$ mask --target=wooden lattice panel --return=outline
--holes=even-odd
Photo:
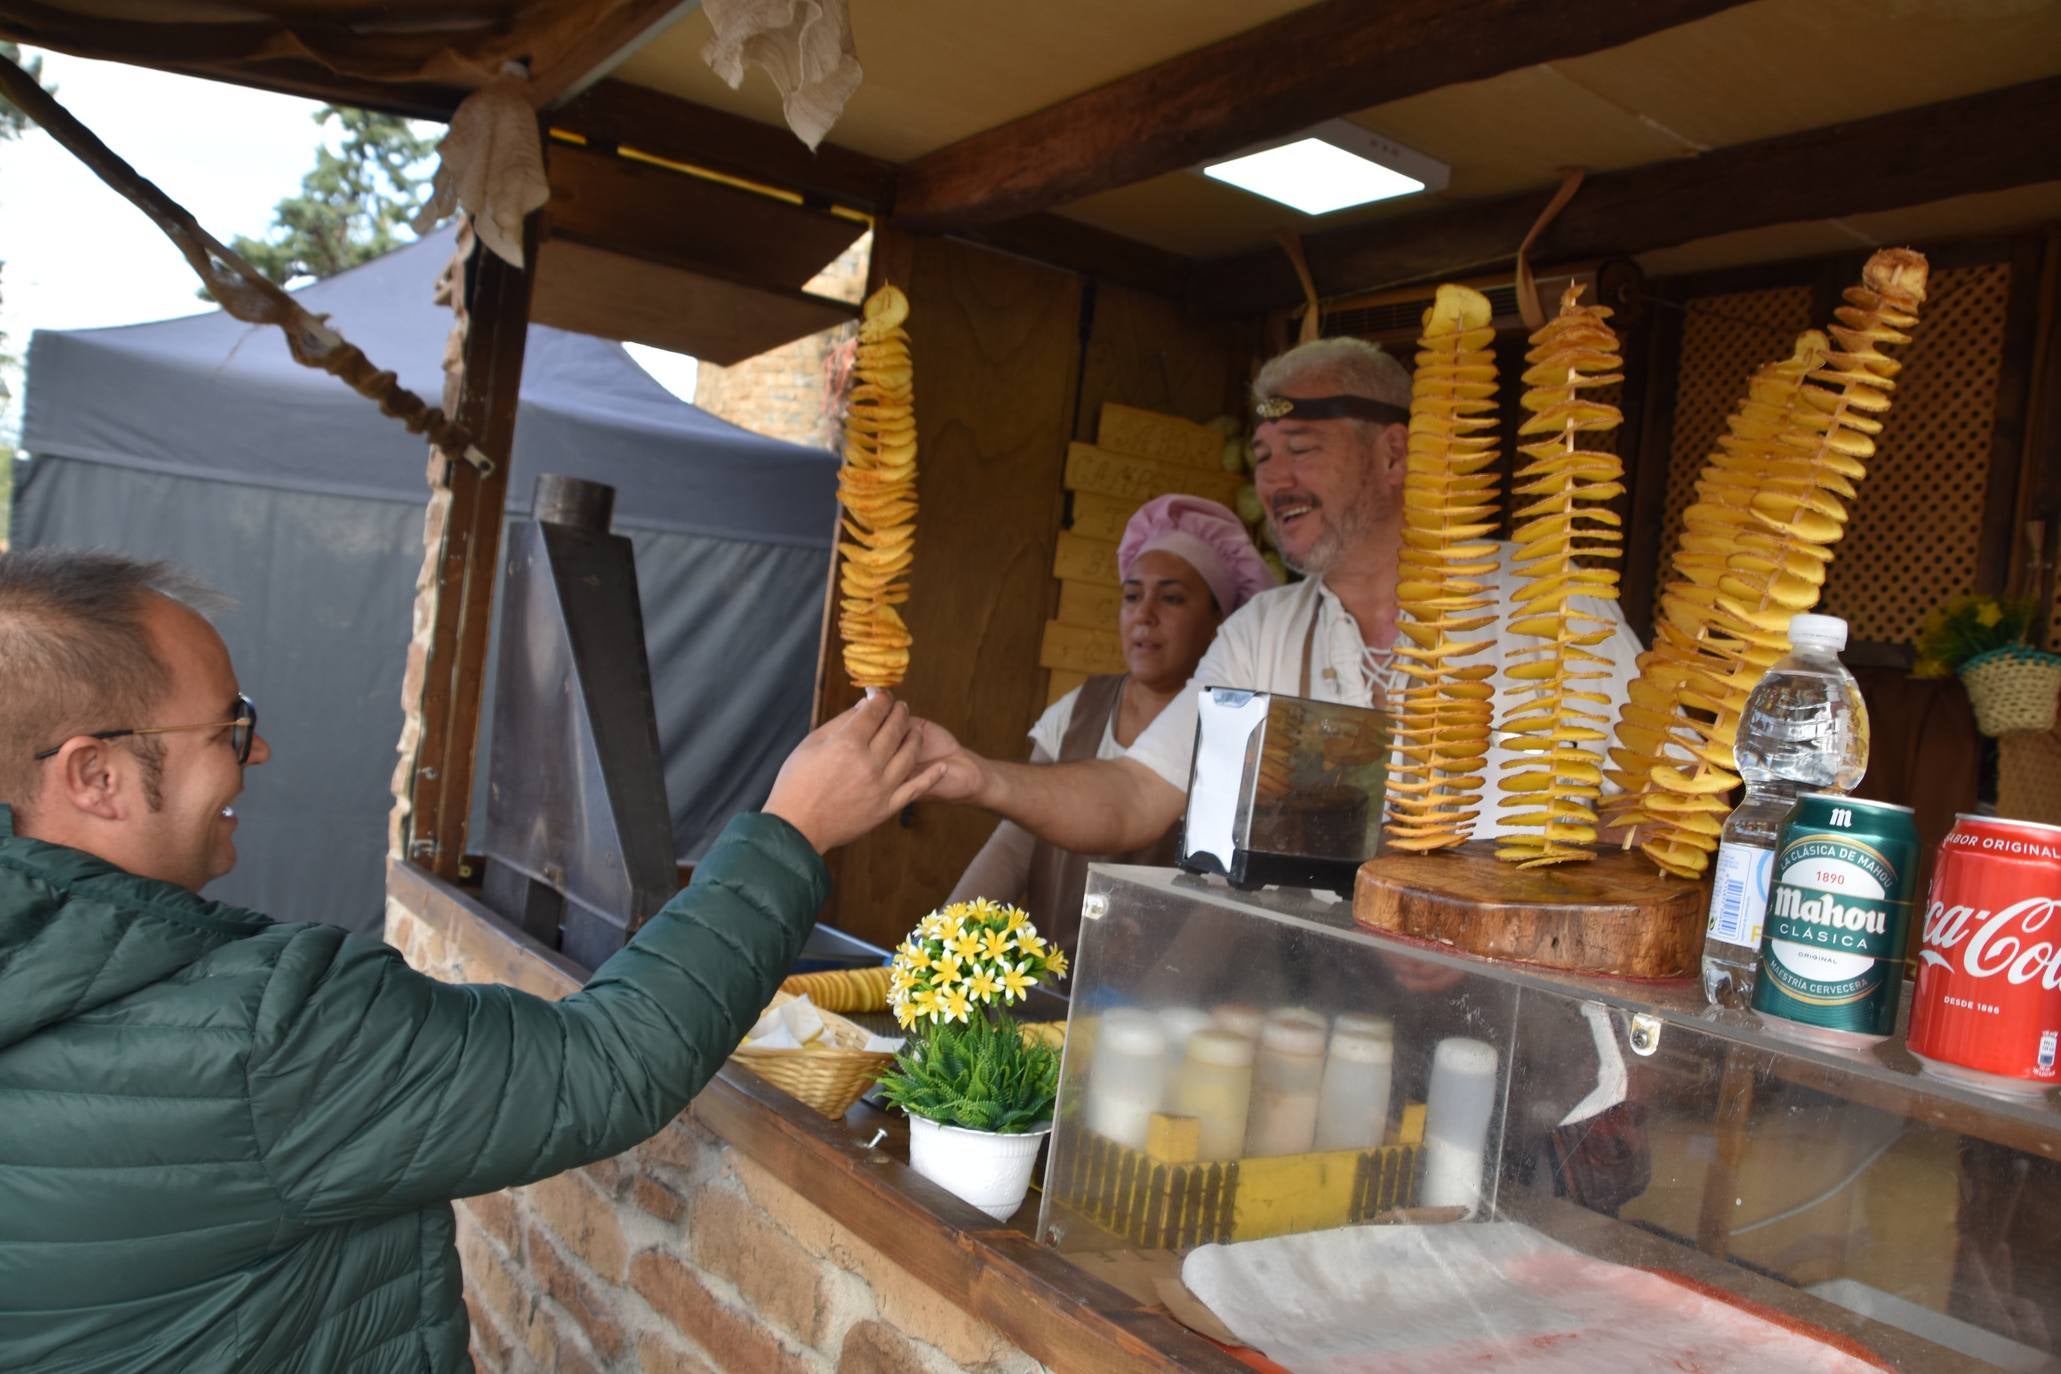
[[[2044,639],[2040,641],[2042,646],[2050,648],[2061,644],[2061,576],[2051,578],[2050,585],[2048,612]]]
[[[1789,356],[1796,335],[1812,326],[1813,292],[1807,285],[1693,297],[1686,301],[1658,575],[1665,583],[1684,511],[1693,498],[1694,483],[1754,370],[1766,362]]]
[[[1904,364],[1871,470],[1851,508],[1848,533],[1836,546],[1820,608],[1847,619],[1854,642],[1909,643],[1926,613],[1948,597],[1975,589],[2011,278],[2008,261],[1936,271],[1912,343],[1896,355]]]

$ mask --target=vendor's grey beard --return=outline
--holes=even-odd
[[[1284,550],[1281,555],[1285,564],[1298,574],[1307,577],[1320,577],[1334,567],[1347,550],[1359,541],[1370,536],[1378,525],[1381,513],[1377,508],[1379,490],[1370,470],[1363,470],[1363,483],[1334,519],[1327,516],[1324,531],[1300,560],[1290,558]]]

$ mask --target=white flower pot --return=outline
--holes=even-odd
[[[1049,1123],[1022,1133],[1002,1134],[962,1129],[912,1115],[909,1119],[910,1161],[915,1171],[998,1220],[1007,1220],[1018,1208],[1027,1194],[1039,1147],[1052,1128]]]

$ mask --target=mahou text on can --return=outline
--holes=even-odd
[[[1762,934],[1759,975],[1751,1005],[1761,1013],[1858,1038],[1887,1038],[1896,1028],[1903,955],[1910,914],[1917,845],[1910,808],[1827,793],[1801,795],[1779,838]]]

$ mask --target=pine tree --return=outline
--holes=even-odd
[[[315,166],[303,179],[299,193],[276,204],[272,229],[263,238],[235,237],[232,247],[274,282],[284,285],[332,276],[413,240],[406,226],[427,196],[429,165],[435,141],[416,133],[405,118],[326,104],[313,115],[326,130],[333,120],[342,132],[340,146],[333,149],[326,142],[317,149]]]
[[[25,130],[28,123],[27,117],[9,101],[0,96],[0,142],[17,137]],[[21,67],[31,79],[41,84],[42,58],[38,56],[23,62],[18,44],[0,38],[0,57]]]

